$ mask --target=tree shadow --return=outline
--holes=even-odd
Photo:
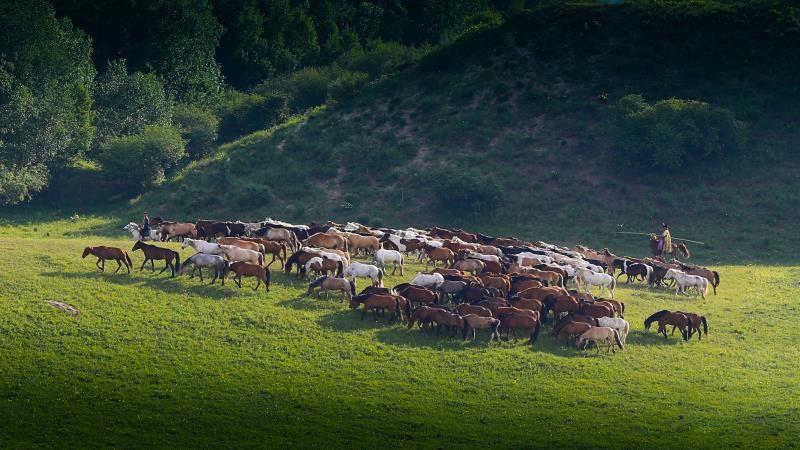
[[[641,330],[631,330],[628,335],[626,341],[626,346],[632,344],[636,346],[650,346],[677,345],[682,339],[680,335],[680,331],[676,329],[676,334],[666,339],[661,334],[657,334],[653,331]],[[669,335],[670,330],[668,330]]]
[[[340,302],[341,297],[332,292],[330,299],[325,299],[324,294],[322,298],[317,298],[315,293],[309,297],[301,295],[291,298],[280,300],[276,303],[279,306],[291,308],[296,310],[309,311],[340,311],[348,306],[348,300],[346,297]]]
[[[158,276],[158,267],[155,273],[147,271],[139,273],[138,269],[130,275],[121,271],[115,275],[107,268],[106,272],[95,271],[89,272],[45,272],[41,275],[55,278],[74,279],[101,280],[123,286],[144,286],[162,291],[169,294],[182,294],[189,293],[194,295],[218,298],[231,295],[228,289],[239,289],[230,279],[223,288],[218,279],[214,285],[210,285],[210,277],[204,277],[204,281],[201,285],[197,276],[191,281],[197,280],[198,284],[186,285],[178,281],[178,277],[172,279],[167,272]]]

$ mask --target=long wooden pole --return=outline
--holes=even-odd
[[[614,233],[621,234],[629,234],[638,235],[649,236],[654,233],[629,232],[625,231],[618,231]],[[681,238],[677,238],[673,237],[672,240],[682,241],[699,244],[702,245],[706,245],[705,243],[697,241]]]

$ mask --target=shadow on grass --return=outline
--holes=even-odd
[[[99,271],[85,272],[45,272],[41,275],[55,278],[96,280],[101,279],[122,286],[144,286],[162,291],[169,294],[182,294],[189,293],[194,295],[218,298],[228,296],[232,293],[228,289],[239,289],[231,279],[223,288],[218,279],[212,286],[209,277],[204,277],[204,282],[200,284],[198,276],[191,281],[197,280],[198,284],[186,285],[178,282],[178,278],[171,278],[167,272],[158,276],[158,268],[155,273],[146,270],[141,273],[137,270],[130,275],[121,271],[115,275],[108,267],[105,273]]]

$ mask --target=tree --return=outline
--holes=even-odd
[[[91,87],[95,73],[90,58],[91,46],[87,37],[66,19],[58,20],[49,4],[40,0],[13,0],[0,3],[0,203],[15,204],[27,200],[47,186],[49,175],[53,170],[57,170],[89,148],[94,131],[91,124]]]
[[[145,126],[170,123],[172,113],[172,103],[166,93],[163,85],[154,73],[146,74],[140,72],[128,73],[125,60],[117,60],[109,63],[107,71],[98,77],[95,92],[95,124],[97,131],[95,146],[100,147],[111,138],[141,132]]]

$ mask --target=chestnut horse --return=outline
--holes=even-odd
[[[97,257],[96,265],[100,270],[104,272],[104,266],[105,260],[113,260],[117,262],[118,267],[113,273],[117,273],[124,264],[129,274],[131,273],[132,262],[128,254],[124,250],[114,247],[98,246],[96,247],[85,247],[81,258],[84,258],[90,254]]]
[[[145,258],[139,271],[142,271],[148,259],[151,263],[151,269],[154,273],[154,260],[165,260],[165,267],[158,273],[160,274],[164,272],[167,268],[171,268],[171,276],[175,278],[176,266],[180,266],[180,254],[177,252],[167,248],[158,247],[154,245],[146,244],[142,241],[137,241],[132,248],[132,253],[140,249],[143,253]]]
[[[229,270],[230,271],[235,273],[234,280],[240,289],[242,286],[241,280],[242,276],[251,276],[257,278],[257,284],[254,289],[255,292],[263,281],[265,292],[269,292],[270,277],[270,273],[269,269],[257,264],[253,264],[241,261],[230,263]]]
[[[667,336],[666,325],[672,325],[677,327],[681,332],[682,336],[685,341],[688,341],[690,333],[692,333],[692,328],[691,323],[685,314],[674,312],[667,310],[662,310],[653,314],[645,320],[644,325],[646,330],[649,330],[651,323],[658,320],[659,326],[657,333],[662,333],[666,340]]]

